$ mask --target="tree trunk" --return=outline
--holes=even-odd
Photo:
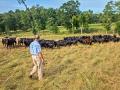
[[[115,35],[115,30],[113,30],[113,35]]]
[[[83,24],[81,27],[81,34],[83,34]]]
[[[106,34],[108,34],[108,31],[106,29]]]
[[[72,22],[72,33],[74,33],[74,27]]]
[[[83,32],[83,28],[81,26],[81,35]]]
[[[32,30],[33,34],[37,34],[37,31],[35,31],[35,23],[34,19],[30,10],[27,6],[27,5],[24,0],[22,0],[23,5],[25,6],[26,10],[28,10],[29,13],[28,13],[31,20],[30,19],[31,22],[32,28],[33,32]],[[19,3],[19,0],[18,1]]]

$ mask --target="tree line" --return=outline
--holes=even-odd
[[[120,1],[111,1],[107,3],[102,13],[93,13],[93,11],[92,10],[84,11],[80,11],[80,2],[77,0],[71,0],[65,3],[63,3],[63,5],[56,9],[52,8],[45,8],[41,6],[37,5],[30,8],[28,8],[26,3],[24,2],[27,0],[18,0],[20,4],[24,4],[26,8],[26,10],[21,10],[17,9],[14,11],[10,10],[10,11],[6,13],[0,14],[0,33],[3,33],[10,34],[10,32],[15,32],[18,30],[25,31],[32,30],[33,34],[35,34],[39,32],[39,31],[46,30],[46,29],[54,33],[59,33],[59,29],[58,26],[63,26],[71,33],[83,33],[84,30],[88,30],[89,28],[89,24],[93,24],[102,23],[102,24],[106,30],[106,34],[112,28],[112,24],[115,23],[116,26],[114,30],[113,29],[113,33],[117,32],[120,33]]]

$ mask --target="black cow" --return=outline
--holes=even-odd
[[[3,45],[7,48],[10,48],[15,47],[16,43],[16,38],[10,38],[6,37],[8,38],[3,38],[2,41]]]
[[[90,36],[82,36],[79,38],[79,42],[83,44],[92,45],[92,40]]]
[[[30,43],[33,42],[34,38],[24,38],[23,40],[25,47],[29,47]]]

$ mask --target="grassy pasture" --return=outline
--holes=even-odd
[[[58,27],[60,31],[57,35],[54,34],[53,36],[53,33],[50,33],[49,30],[46,30],[40,31],[41,37],[45,38],[46,39],[61,39],[66,36],[77,36],[82,35],[80,33],[72,34],[74,33],[71,34],[67,31],[69,30],[65,30],[67,29],[62,26],[58,26]],[[101,23],[97,24],[89,24],[89,30],[85,30],[83,31],[83,35],[90,35],[93,34],[91,35],[102,34],[106,34],[106,31],[104,27]],[[33,35],[31,31],[26,32],[18,31],[17,32],[13,32],[11,36],[16,37],[31,37]],[[107,32],[110,34],[114,33],[113,32],[112,30],[114,30],[115,26],[114,22],[112,25],[111,31]],[[7,35],[2,35],[4,34],[0,35],[0,37],[3,37]]]
[[[63,47],[59,49],[43,49],[43,53],[47,64],[45,66],[45,75],[43,80],[42,81],[38,81],[35,74],[35,78],[32,80],[28,78],[29,73],[32,67],[32,63],[31,56],[29,52],[28,48],[20,47],[22,48],[17,48],[9,50],[8,50],[4,48],[0,42],[0,90],[119,90],[120,88],[120,43],[113,43],[95,44],[91,45],[93,46],[86,45],[82,45],[80,44],[76,46],[67,47]],[[65,36],[75,36],[73,35],[52,35],[46,34],[48,35],[41,35],[42,40],[43,39],[61,39]],[[19,34],[21,35],[19,36],[24,36],[26,35],[30,37],[32,35],[29,31],[28,33]],[[76,34],[79,35],[81,34]]]

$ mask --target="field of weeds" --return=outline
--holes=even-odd
[[[120,88],[120,43],[114,43],[94,44],[90,46],[88,45],[82,45],[80,44],[76,46],[67,47],[63,47],[59,49],[42,49],[46,64],[44,68],[45,72],[45,75],[43,80],[42,81],[38,81],[37,79],[37,75],[36,74],[33,80],[32,80],[28,78],[29,73],[32,68],[32,61],[30,53],[28,48],[20,47],[21,48],[8,49],[8,50],[3,47],[1,43],[0,44],[0,90],[119,90]]]

